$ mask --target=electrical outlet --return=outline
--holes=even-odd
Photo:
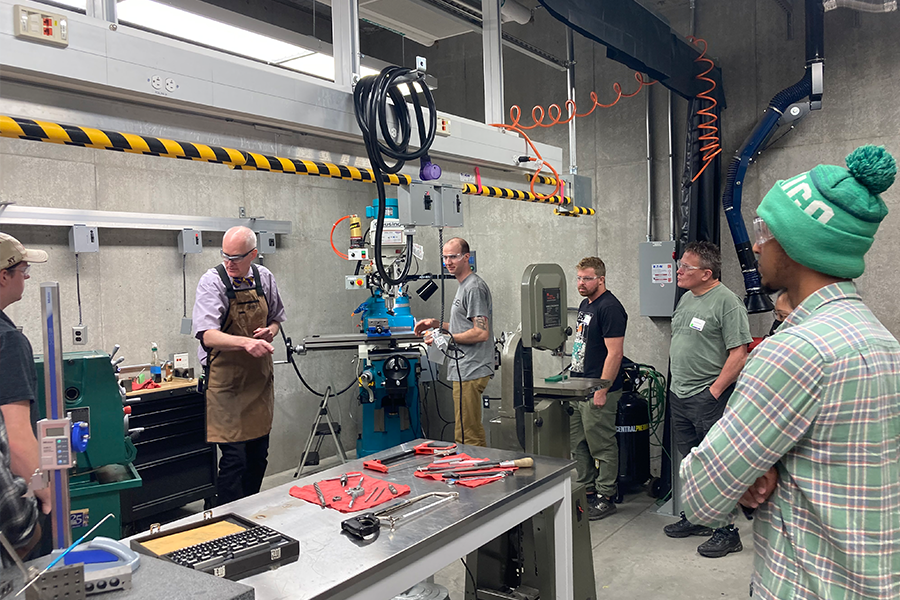
[[[490,400],[489,396],[485,395],[482,396],[483,408],[488,409],[490,408]]]
[[[451,122],[449,118],[443,117],[437,117],[437,126],[435,132],[436,135],[441,136],[451,136]]]
[[[72,327],[73,339],[73,345],[87,345],[87,325],[78,325]]]

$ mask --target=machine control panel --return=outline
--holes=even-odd
[[[345,288],[350,290],[355,289],[366,289],[366,278],[363,276],[359,276],[349,275],[345,277]]]
[[[71,421],[67,419],[42,419],[37,423],[40,448],[41,468],[45,470],[57,470],[70,468],[74,465],[71,441]]]

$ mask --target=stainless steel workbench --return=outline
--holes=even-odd
[[[366,471],[375,478],[412,487],[408,498],[433,491],[459,491],[459,498],[445,503],[408,521],[401,520],[395,531],[383,528],[374,540],[363,542],[341,533],[340,522],[358,513],[345,514],[290,497],[289,490],[294,485],[306,485],[347,472],[362,470],[362,460],[355,460],[215,509],[215,515],[233,512],[260,522],[301,541],[299,561],[240,581],[254,587],[258,600],[295,599],[332,599],[387,600],[546,508],[553,507],[554,528],[556,599],[570,600],[573,594],[571,488],[572,461],[535,455],[533,468],[519,469],[514,476],[476,488],[467,488],[413,477],[414,467],[429,463],[432,457],[420,456],[391,468],[388,474]],[[472,456],[503,460],[523,457],[521,453],[461,445],[459,450]],[[202,518],[197,515],[164,526],[162,531]],[[396,448],[366,458],[392,454]],[[414,441],[402,446],[409,449],[419,441]],[[392,505],[384,502],[376,510]]]

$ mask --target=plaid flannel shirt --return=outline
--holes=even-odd
[[[750,588],[753,598],[793,600],[822,599],[838,600],[900,598],[900,345],[862,302],[852,281],[824,286],[801,303],[775,335],[763,341],[750,356],[722,418],[681,465],[685,514],[691,522],[712,525],[727,524],[741,496],[757,478],[775,464],[779,473],[775,492],[754,514],[755,567]]]
[[[0,529],[10,542],[15,546],[21,545],[31,537],[38,518],[37,504],[34,497],[27,498],[23,497],[27,490],[27,484],[22,478],[14,476],[10,470],[10,458],[8,436],[1,412],[0,415]],[[0,550],[0,558],[4,555],[6,551]],[[1,565],[6,560],[0,560]]]

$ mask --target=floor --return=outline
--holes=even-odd
[[[753,545],[750,523],[742,519],[737,525],[741,530],[744,550],[718,559],[703,558],[695,550],[706,538],[669,539],[662,531],[663,526],[677,519],[657,513],[656,500],[643,493],[627,494],[615,513],[606,519],[590,523],[598,600],[706,600],[748,597],[749,583],[753,560]],[[459,560],[435,573],[434,582],[449,589],[451,600],[464,600],[465,569]],[[268,489],[293,480],[293,469],[266,477],[262,489]],[[325,459],[319,468],[327,468],[332,465]]]

